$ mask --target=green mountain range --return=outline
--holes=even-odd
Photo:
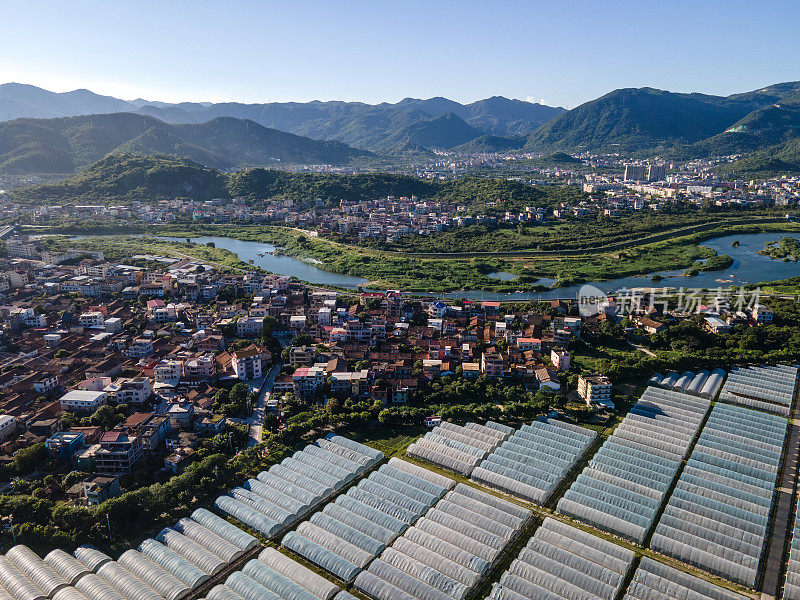
[[[503,204],[498,210],[542,204],[545,194],[541,189],[513,181],[475,177],[444,181],[422,179],[405,175],[382,173],[347,175],[290,172],[258,168],[226,173],[177,157],[153,155],[112,154],[107,156],[76,174],[55,183],[11,190],[7,193],[15,201],[35,203],[57,203],[72,202],[113,203],[136,200],[148,203],[158,200],[184,197],[200,201],[216,198],[244,197],[260,199],[278,196],[292,199],[302,205],[312,205],[318,197],[328,204],[338,204],[340,200],[368,200],[390,195],[405,196],[416,195],[485,209],[487,204],[495,204],[498,198],[507,198],[512,204]]]
[[[683,94],[648,88],[619,89],[561,114],[527,136],[525,149],[533,151],[656,153],[678,157],[697,157],[746,153],[796,137],[800,129],[800,82],[789,82],[726,97],[698,94]]]
[[[431,156],[432,149],[467,153],[523,150],[548,155],[555,153],[617,153],[683,159],[759,152],[781,155],[780,146],[800,137],[800,82],[787,82],[729,96],[671,92],[650,88],[621,88],[568,111],[496,96],[465,105],[442,97],[423,100],[408,98],[396,103],[319,102],[250,104],[232,103],[166,103],[141,100],[125,101],[82,90],[60,94],[21,84],[0,84],[0,173],[69,173],[110,153],[166,154],[184,157],[201,164],[227,170],[245,166],[267,166],[280,163],[318,163],[341,164],[376,153],[392,156]],[[81,110],[102,113],[83,116],[2,121],[3,117],[81,114]]]
[[[315,140],[267,128],[251,121],[226,117],[195,125],[170,125],[149,116],[126,113],[112,113],[52,119],[18,119],[0,123],[0,173],[69,173],[98,160],[109,153],[150,154],[165,154],[183,157],[204,165],[222,169],[229,169],[239,166],[292,163],[343,164],[355,158],[369,156],[369,152],[354,149],[340,142]]]
[[[396,103],[367,104],[358,102],[326,102],[245,104],[236,102],[214,103],[171,103],[153,102],[141,99],[126,101],[81,90],[64,93],[55,93],[30,85],[9,83],[0,85],[0,121],[18,118],[53,118],[103,113],[126,112],[151,116],[169,124],[201,124],[220,117],[230,117],[250,120],[266,127],[314,139],[339,141],[355,147],[373,151],[391,149],[393,145],[385,140],[391,136],[402,137],[401,130],[414,123],[429,121],[448,114],[455,115],[477,130],[479,135],[489,134],[502,137],[526,135],[565,109],[497,96],[466,104],[439,97],[424,99],[407,98]],[[442,140],[435,140],[437,148],[444,147]]]
[[[800,173],[800,137],[752,153],[735,162],[724,165],[720,170],[734,177],[745,179],[753,178],[755,179],[784,174],[795,174]]]

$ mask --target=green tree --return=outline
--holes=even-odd
[[[43,464],[47,457],[47,452],[44,443],[38,443],[28,447],[19,449],[13,453],[12,463],[15,471],[19,474],[26,474],[31,472]]]

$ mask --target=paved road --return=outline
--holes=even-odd
[[[638,344],[626,339],[626,341],[629,345],[642,352],[652,357],[657,357],[655,354],[641,344]]]
[[[263,422],[266,403],[269,396],[269,392],[281,367],[280,362],[272,367],[265,377],[248,382],[248,385],[254,390],[258,392],[258,397],[256,402],[252,409],[252,414],[246,421],[249,425],[249,437],[247,446],[251,448],[262,441],[263,427]]]

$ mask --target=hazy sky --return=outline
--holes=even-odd
[[[800,80],[800,3],[796,0],[645,0],[543,1],[467,0],[329,0],[319,1],[193,0],[79,1],[0,0],[3,30],[0,36],[0,82],[32,83],[55,91],[83,88],[128,99],[266,102],[324,100],[396,101],[406,97],[446,96],[463,102],[499,95],[571,107],[619,87],[651,86],[674,91],[700,91],[725,95],[783,81]]]

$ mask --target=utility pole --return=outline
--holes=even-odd
[[[13,542],[16,544],[16,539],[13,524],[13,515],[9,517],[10,526],[10,530],[12,537]]]
[[[108,532],[109,542],[113,541],[112,540],[111,528],[110,523],[110,518],[108,513],[106,513],[107,522]]]

